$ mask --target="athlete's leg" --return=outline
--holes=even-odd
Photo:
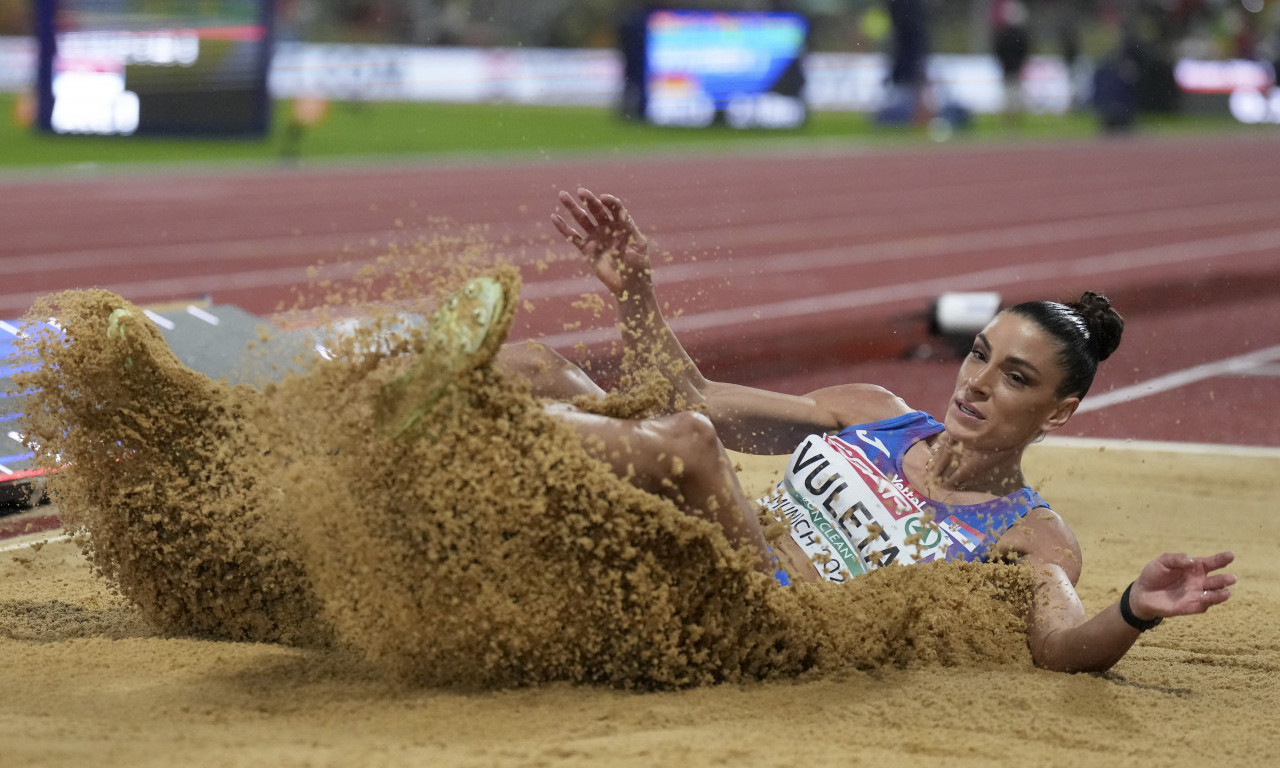
[[[757,517],[756,506],[743,492],[728,455],[717,437],[710,421],[699,413],[682,412],[645,420],[625,420],[581,412],[565,404],[555,403],[547,406],[548,412],[568,423],[579,435],[588,451],[611,466],[616,474],[639,488],[670,499],[686,513],[717,523],[735,545],[750,544],[760,553],[759,569],[770,574],[775,570],[767,543]]]
[[[544,344],[533,341],[525,341],[506,345],[501,348],[495,360],[497,367],[507,373],[518,374],[530,381],[532,394],[557,400],[570,400],[581,395],[603,397],[605,393],[584,371]]]

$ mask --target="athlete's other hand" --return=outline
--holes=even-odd
[[[627,293],[652,288],[647,239],[639,230],[619,199],[609,194],[597,196],[588,189],[578,188],[576,197],[565,190],[559,193],[560,202],[581,229],[581,234],[559,214],[552,214],[552,222],[561,234],[587,257],[597,277],[613,295],[620,297]]]
[[[1148,620],[1157,617],[1165,617],[1203,613],[1211,606],[1224,602],[1231,596],[1228,587],[1236,583],[1236,578],[1230,573],[1213,573],[1232,563],[1235,555],[1228,551],[1205,557],[1193,557],[1180,553],[1164,553],[1146,565],[1135,582],[1130,594],[1130,607],[1138,618]]]

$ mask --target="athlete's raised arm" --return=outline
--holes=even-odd
[[[752,453],[787,453],[807,434],[837,430],[851,424],[906,412],[905,404],[881,388],[864,385],[845,385],[799,397],[706,379],[689,356],[664,317],[653,283],[648,241],[618,197],[579,188],[576,194],[561,191],[559,198],[570,220],[553,213],[552,220],[560,234],[586,256],[597,277],[615,298],[624,343],[645,363],[656,366],[673,386],[671,410],[703,407],[727,448]]]

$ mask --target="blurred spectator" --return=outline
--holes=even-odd
[[[1080,109],[1085,102],[1088,89],[1087,82],[1093,68],[1081,58],[1081,37],[1079,23],[1072,9],[1064,9],[1063,15],[1058,24],[1058,43],[1070,89],[1070,109],[1074,111]]]
[[[1136,93],[1136,72],[1131,63],[1126,61],[1121,57],[1116,56],[1101,61],[1095,71],[1093,82],[1093,105],[1097,113],[1102,129],[1108,133],[1116,133],[1126,131],[1132,127],[1136,119],[1137,108]]]
[[[1141,64],[1141,45],[1131,28],[1125,31],[1118,49],[1111,55],[1099,62],[1094,74],[1092,102],[1104,131],[1110,133],[1123,132],[1133,127],[1138,111],[1138,86]]]
[[[993,51],[1000,65],[1004,89],[1005,115],[1015,120],[1023,112],[1024,104],[1021,77],[1030,52],[1029,12],[1026,5],[1019,0],[993,0],[990,11],[991,42]]]
[[[877,122],[903,124],[913,122],[927,122],[929,112],[925,97],[927,81],[927,63],[930,46],[928,22],[922,0],[886,0],[892,35],[892,49],[887,102],[877,113]]]
[[[647,105],[646,68],[647,20],[650,12],[657,9],[655,2],[635,3],[622,13],[618,27],[618,43],[623,63],[623,85],[621,94],[620,111],[623,118],[630,120],[642,120],[646,117]]]

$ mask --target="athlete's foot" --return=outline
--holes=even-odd
[[[383,387],[377,406],[377,417],[380,427],[396,438],[413,430],[441,401],[450,383],[466,373],[489,363],[497,352],[509,329],[514,310],[515,288],[499,277],[481,276],[470,280],[446,299],[429,320],[426,348],[414,368]]]
[[[111,342],[128,345],[131,334],[127,327],[137,320],[134,313],[128,309],[118,307],[113,310],[108,319],[106,335]],[[133,366],[133,360],[131,355],[127,354],[124,358],[124,367],[130,370]]]
[[[126,307],[114,307],[108,317],[105,331],[109,347],[119,359],[125,371],[138,372],[147,371],[148,375],[154,376],[160,364],[175,366],[177,370],[187,370],[178,361],[159,332],[139,309]]]

